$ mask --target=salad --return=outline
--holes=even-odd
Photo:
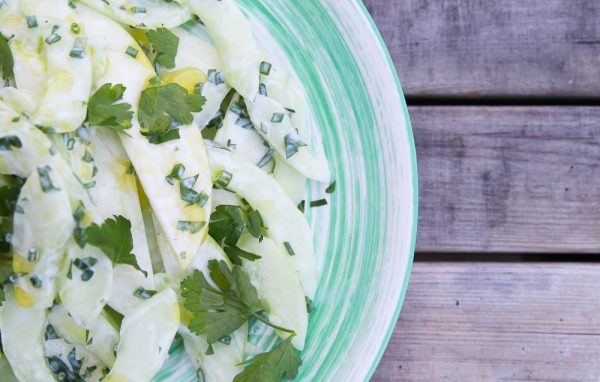
[[[253,36],[252,27],[234,0],[0,0],[0,282],[1,381],[85,381],[140,382],[153,380],[167,359],[173,342],[181,340],[200,381],[276,381],[295,378],[301,365],[309,316],[319,277],[310,229],[304,214],[306,181],[330,182],[328,164],[313,153],[309,105],[300,83],[261,48]],[[281,340],[269,351],[261,353],[248,342],[249,331],[258,326],[272,330]]]

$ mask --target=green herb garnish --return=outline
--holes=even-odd
[[[308,145],[302,141],[297,133],[288,133],[284,138],[284,143],[286,152],[286,156],[288,159],[293,156],[297,153],[300,148]]]
[[[14,147],[15,148],[17,149],[22,148],[22,143],[18,136],[14,135],[8,135],[10,136],[5,136],[1,138],[0,139],[0,151],[12,151]]]
[[[100,249],[111,260],[114,265],[119,264],[126,264],[131,265],[136,269],[141,271],[145,274],[148,274],[141,269],[135,257],[132,253],[133,247],[133,241],[131,231],[131,222],[123,216],[115,216],[114,219],[107,218],[102,225],[93,224],[85,230],[85,234],[87,243]]]
[[[147,290],[142,287],[138,287],[134,292],[133,295],[141,299],[149,299],[158,293],[154,290]]]
[[[233,382],[252,382],[256,381],[267,382],[279,382],[285,379],[295,379],[302,362],[302,360],[297,350],[293,348],[292,341],[295,335],[291,334],[286,340],[282,341],[279,345],[269,352],[259,354],[253,358],[243,363],[243,365],[249,365],[246,369],[235,377]]]
[[[187,90],[179,85],[173,83],[160,86],[148,88],[142,91],[139,106],[138,120],[143,128],[151,132],[158,132],[163,133],[182,125],[190,125],[193,121],[193,117],[192,113],[201,111],[206,100],[203,96],[196,94],[188,94]]]
[[[198,233],[206,224],[206,222],[200,221],[202,222],[184,221],[179,221],[177,224],[176,228],[181,231],[185,231],[194,234]]]
[[[52,169],[50,166],[47,165],[42,167],[38,167],[37,170],[39,176],[40,184],[42,191],[45,192],[60,191],[60,188],[55,187],[50,176]]]
[[[153,47],[156,56],[155,57],[154,63],[169,69],[175,68],[175,56],[176,58],[179,42],[179,38],[168,29],[160,27],[155,30],[149,30],[146,34]]]
[[[181,288],[184,305],[194,316],[188,326],[190,330],[198,335],[204,335],[209,345],[213,344],[224,337],[229,336],[239,328],[251,317],[255,318],[276,329],[284,332],[293,333],[291,330],[274,325],[260,315],[259,312],[263,310],[256,290],[243,270],[235,265],[231,270],[225,261],[210,260],[208,266],[210,277],[219,289],[213,288],[202,273],[197,270],[181,283]]]
[[[0,72],[4,80],[7,80],[13,77],[14,75],[13,71],[14,63],[12,52],[9,46],[8,41],[1,33],[0,35]]]
[[[120,102],[126,89],[123,85],[119,84],[113,85],[108,83],[101,86],[89,100],[87,116],[88,122],[92,125],[107,127],[120,133],[127,134],[125,130],[130,128],[133,115],[130,104],[124,102]]]

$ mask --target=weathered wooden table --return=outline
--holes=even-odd
[[[491,380],[600,381],[600,262],[600,205],[600,0],[364,0],[392,53],[410,108],[418,154],[420,185],[420,219],[415,263],[405,303],[392,339],[373,381],[486,381]]]

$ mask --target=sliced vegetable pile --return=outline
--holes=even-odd
[[[318,278],[311,231],[303,213],[306,178],[327,183],[330,177],[327,163],[312,154],[308,106],[301,86],[281,68],[271,63],[253,38],[251,26],[233,0],[0,0],[0,281],[0,331],[2,339],[0,370],[3,381],[94,381],[135,382],[150,381],[161,368],[176,337],[180,337],[201,381],[278,381],[297,377]],[[282,340],[269,352],[253,356],[246,349],[249,326],[255,323],[271,327]],[[326,190],[333,193],[335,182]]]

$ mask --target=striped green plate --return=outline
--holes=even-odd
[[[311,318],[303,365],[298,381],[364,381],[369,379],[384,351],[399,313],[409,278],[415,242],[417,209],[417,179],[415,151],[408,113],[396,72],[381,37],[361,2],[357,0],[239,0],[254,26],[257,37],[274,61],[296,73],[306,90],[314,112],[314,141],[321,142],[337,183],[337,190],[330,197],[330,206],[310,209],[308,215],[315,234],[315,241],[322,277]],[[181,343],[176,342],[171,350],[171,356],[155,380],[174,382],[196,381],[196,374],[186,359]],[[274,334],[255,324],[249,339],[255,352],[267,348],[275,342]],[[312,200],[324,197],[324,185],[312,184],[309,191]]]

